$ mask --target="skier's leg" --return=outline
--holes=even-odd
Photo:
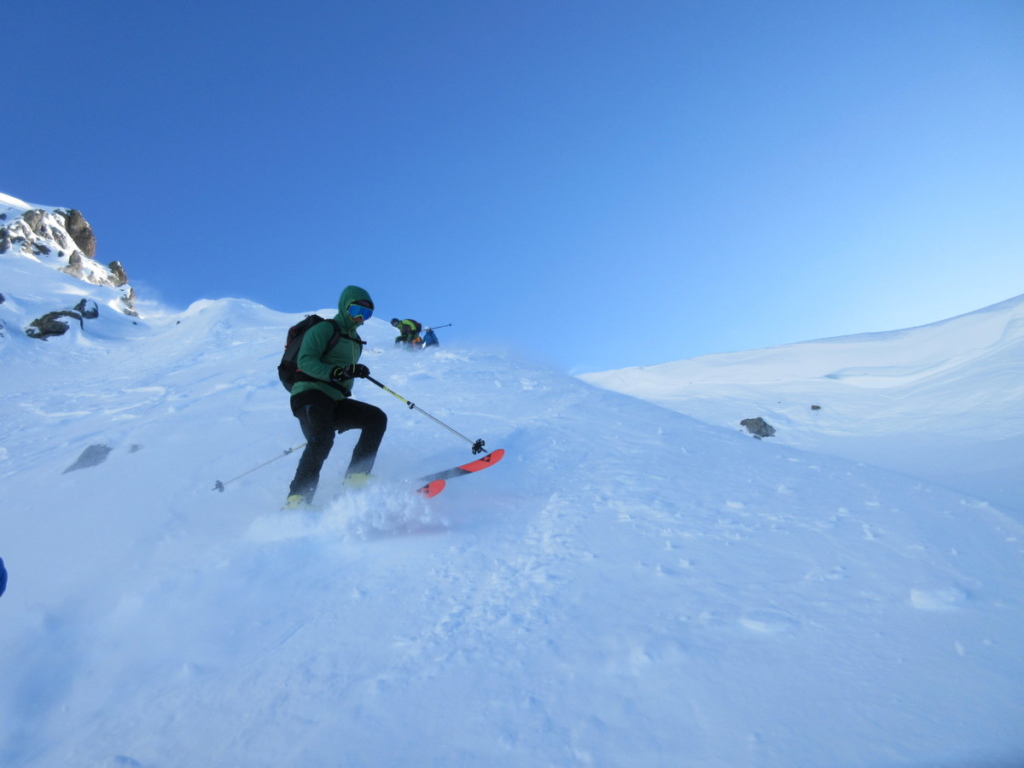
[[[349,398],[337,403],[334,410],[334,423],[339,433],[354,429],[362,430],[355,447],[345,476],[371,473],[379,447],[387,427],[387,416],[381,408]]]
[[[304,497],[307,503],[311,502],[317,488],[321,469],[333,445],[335,433],[332,421],[333,400],[321,393],[304,393],[294,399],[293,412],[298,419],[307,444],[299,461],[295,476],[290,486],[290,495],[298,494]]]

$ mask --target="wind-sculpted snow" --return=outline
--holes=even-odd
[[[626,393],[715,424],[736,428],[742,419],[760,416],[779,429],[773,439],[786,445],[826,453],[895,470],[932,482],[943,484],[997,504],[1024,521],[1024,295],[969,314],[918,328],[813,341],[762,350],[717,355],[647,367],[583,375],[587,382]]]
[[[0,606],[0,764],[8,768],[135,765],[156,768],[295,766],[756,766],[760,768],[1009,765],[1024,758],[1024,660],[1018,645],[1024,623],[1024,526],[975,498],[893,473],[747,436],[611,392],[497,351],[459,347],[454,330],[439,349],[413,354],[395,348],[386,322],[370,320],[363,363],[386,385],[465,435],[508,450],[501,465],[456,481],[431,502],[412,495],[409,479],[471,458],[469,445],[366,381],[357,383],[356,395],[387,410],[390,425],[369,490],[346,494],[338,477],[355,438],[339,435],[313,513],[280,512],[302,438],[275,373],[287,327],[298,319],[239,300],[222,300],[135,325],[107,325],[110,341],[68,335],[37,348],[19,345],[13,373],[1,377],[0,550],[11,576]],[[87,445],[111,447],[102,465],[62,474]]]

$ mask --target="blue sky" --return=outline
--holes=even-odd
[[[441,332],[441,342],[494,340],[573,372],[601,370],[937,321],[1024,293],[1024,4],[1015,1],[759,2],[514,2],[277,2],[61,0],[4,3],[1,191],[34,203],[81,208],[97,231],[100,261],[122,260],[139,295],[182,309],[197,298],[245,297],[285,312],[331,307],[345,284],[360,284],[374,294],[379,314],[454,326]]]

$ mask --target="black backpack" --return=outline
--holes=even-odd
[[[285,350],[278,367],[279,377],[286,390],[290,392],[297,381],[312,380],[298,369],[297,358],[305,333],[314,326],[322,322],[330,322],[334,328],[334,333],[325,347],[324,353],[333,348],[343,336],[347,338],[353,338],[342,333],[336,321],[323,318],[316,314],[312,314],[288,329]]]

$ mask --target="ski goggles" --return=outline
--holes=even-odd
[[[372,316],[373,312],[373,308],[362,302],[357,302],[350,305],[347,310],[350,317],[353,319],[361,318],[364,322]]]

